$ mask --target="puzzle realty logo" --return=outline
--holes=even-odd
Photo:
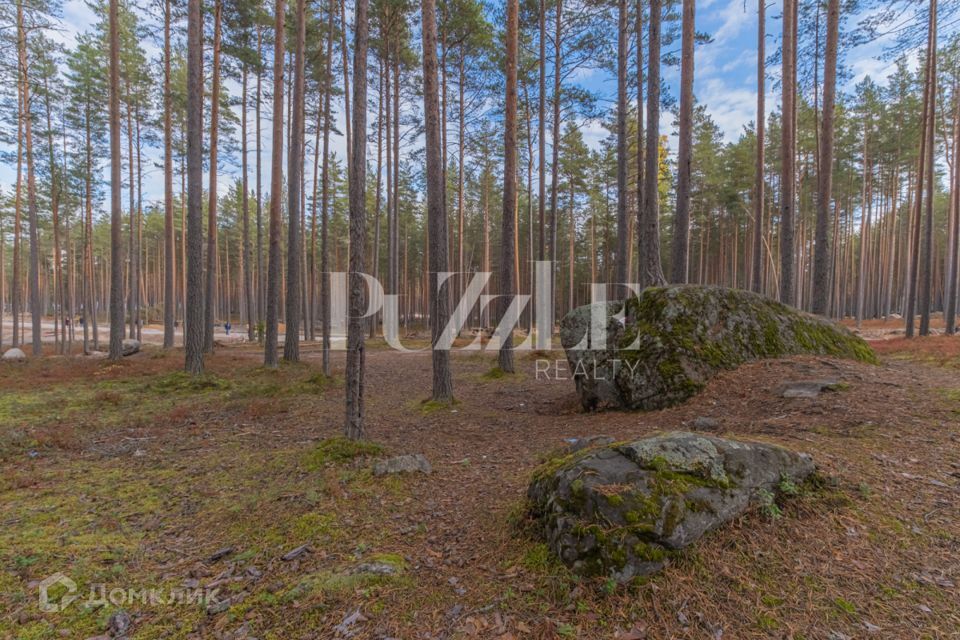
[[[79,597],[77,593],[78,588],[76,583],[66,575],[58,572],[41,581],[39,585],[39,608],[45,613],[56,613],[62,611]]]
[[[89,608],[112,605],[117,607],[134,604],[153,605],[183,605],[206,606],[222,604],[219,598],[219,589],[214,587],[178,588],[143,588],[115,587],[109,588],[104,584],[92,584],[85,596],[80,594],[77,583],[65,574],[58,572],[48,577],[39,583],[39,609],[45,613],[58,613],[63,611],[74,602],[83,597],[82,605]]]

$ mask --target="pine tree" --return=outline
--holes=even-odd
[[[349,439],[357,440],[365,438],[364,399],[365,347],[362,315],[366,307],[365,284],[362,277],[365,267],[366,203],[365,193],[366,183],[366,136],[368,25],[368,0],[357,0],[355,8],[353,81],[352,139],[348,145],[349,161],[349,229],[350,233],[348,327],[346,363],[346,407],[345,434]]]
[[[203,84],[202,17],[200,0],[188,0],[187,69],[187,192],[186,279],[184,343],[186,371],[194,375],[202,374],[204,365],[204,336],[205,332],[203,300],[203,235],[202,204],[203,140],[202,136],[203,118]]]

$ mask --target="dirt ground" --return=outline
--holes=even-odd
[[[581,413],[571,381],[537,374],[537,358],[563,362],[560,352],[520,355],[516,376],[492,375],[492,354],[454,353],[456,405],[429,404],[430,355],[402,354],[372,343],[367,354],[367,437],[382,450],[352,448],[335,439],[343,420],[342,353],[334,353],[334,378],[320,376],[320,350],[306,345],[303,363],[265,371],[253,346],[220,347],[200,382],[181,375],[182,353],[149,349],[120,363],[51,357],[0,369],[0,639],[87,638],[107,633],[110,617],[121,608],[132,616],[131,638],[305,639],[574,638],[776,638],[811,639],[960,637],[960,338],[939,336],[909,342],[896,338],[876,343],[881,366],[807,357],[753,363],[720,376],[700,395],[680,407],[648,413]],[[688,429],[698,415],[718,418],[720,435],[773,442],[811,453],[827,486],[784,502],[779,513],[755,512],[707,536],[656,576],[627,586],[576,578],[552,559],[524,519],[524,494],[532,469],[567,438],[602,433],[624,440],[661,430]],[[59,612],[45,614],[37,607],[40,582],[58,571],[75,581],[80,598]],[[422,452],[434,473],[375,478],[369,470],[373,457]],[[815,399],[781,399],[775,389],[786,380],[833,377],[844,383]],[[149,589],[167,595],[216,588],[216,602],[141,597]],[[118,597],[90,604],[87,592],[98,584]]]

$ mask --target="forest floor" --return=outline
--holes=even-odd
[[[208,375],[195,382],[180,373],[183,352],[148,349],[119,363],[50,357],[0,368],[0,639],[83,638],[104,634],[117,603],[132,615],[132,638],[302,639],[357,638],[606,638],[779,638],[839,640],[846,638],[960,638],[960,338],[938,336],[909,342],[898,338],[875,343],[883,363],[878,366],[807,357],[753,363],[717,377],[702,394],[676,408],[648,413],[581,413],[570,380],[538,379],[536,358],[562,358],[561,352],[519,355],[516,376],[493,375],[494,354],[453,353],[457,403],[450,408],[422,402],[430,388],[430,355],[397,353],[374,341],[367,352],[367,434],[383,451],[357,449],[336,440],[343,418],[342,353],[334,353],[334,379],[320,376],[319,349],[305,345],[303,363],[264,371],[254,346],[222,347],[208,361]],[[698,416],[716,417],[721,435],[774,442],[811,453],[828,481],[825,488],[786,501],[781,512],[754,512],[707,536],[651,579],[620,587],[602,580],[578,580],[553,559],[523,524],[524,495],[532,468],[571,437],[602,433],[624,439],[687,426]],[[59,571],[76,582],[80,599],[57,613],[42,613],[37,605],[40,581]],[[373,477],[370,456],[422,452],[433,465],[433,474]],[[838,378],[845,383],[815,399],[783,399],[775,391],[782,381],[815,377]],[[219,605],[161,596],[205,588],[218,589]],[[115,601],[87,607],[88,591],[100,583]],[[142,597],[149,589],[161,593],[158,602]]]

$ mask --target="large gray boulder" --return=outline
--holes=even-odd
[[[4,352],[0,359],[6,362],[23,362],[27,360],[27,357],[24,351],[18,348],[11,348]]]
[[[576,308],[562,320],[560,336],[582,405],[589,410],[608,407],[649,410],[675,405],[702,391],[708,380],[723,369],[733,369],[747,361],[799,354],[816,354],[876,363],[876,356],[865,342],[845,328],[826,319],[792,309],[766,297],[746,291],[707,286],[683,285],[647,288],[640,295],[623,302],[597,303]],[[596,344],[591,336],[603,336],[603,344]]]
[[[549,547],[577,574],[610,576],[622,582],[660,570],[671,553],[692,544],[705,533],[741,515],[753,505],[770,502],[779,492],[792,491],[815,471],[811,458],[774,445],[730,440],[683,432],[670,432],[645,439],[589,449],[548,462],[535,473],[528,492],[531,513],[538,521]]]

